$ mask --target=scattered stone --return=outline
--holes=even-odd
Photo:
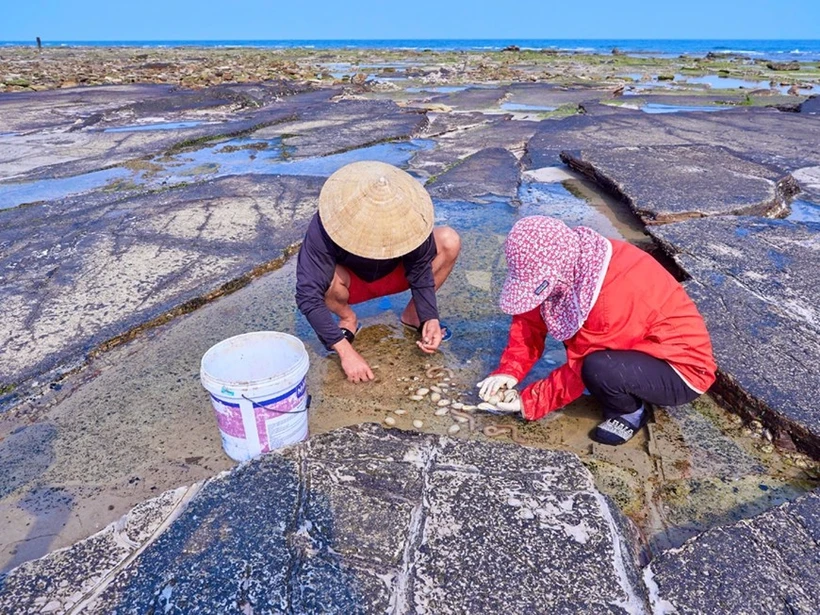
[[[392,417],[388,416],[383,419],[384,424],[385,424],[392,427],[396,425],[396,419]]]
[[[416,429],[420,429],[422,428],[424,424],[422,420],[417,419],[415,420],[414,420],[412,424]]]

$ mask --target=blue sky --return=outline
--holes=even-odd
[[[312,39],[481,38],[711,38],[816,39],[820,34],[820,0],[689,0],[648,2],[636,0],[582,0],[554,2],[549,0],[485,1],[412,0],[408,1],[344,0],[225,0],[218,2],[183,0],[146,0],[124,2],[116,0],[0,0],[0,40],[33,40],[37,35],[46,40],[129,40]]]

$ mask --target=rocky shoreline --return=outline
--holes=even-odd
[[[285,79],[325,85],[348,84],[367,89],[393,89],[397,81],[405,85],[424,84],[451,85],[508,82],[528,82],[609,86],[617,93],[634,84],[671,85],[683,77],[717,76],[730,83],[735,79],[756,82],[757,87],[740,88],[759,96],[782,92],[797,96],[811,93],[812,87],[820,85],[820,69],[817,62],[780,64],[735,54],[711,54],[702,58],[683,56],[674,59],[629,56],[614,51],[609,55],[557,51],[552,49],[473,52],[469,51],[317,49],[303,48],[275,49],[184,47],[173,48],[85,47],[51,48],[3,47],[0,51],[0,91],[13,92],[100,85],[116,85],[140,83],[170,84],[190,88]]]
[[[27,605],[21,612],[103,611],[167,608],[200,598],[238,608],[276,603],[312,612],[319,602],[353,613],[353,605],[424,605],[468,604],[475,589],[452,580],[478,575],[508,592],[518,591],[494,575],[493,557],[516,559],[519,532],[554,532],[578,557],[550,559],[550,574],[525,577],[538,590],[516,596],[525,611],[536,600],[570,612],[562,579],[584,570],[576,607],[598,589],[607,597],[589,608],[619,612],[726,610],[769,612],[786,603],[801,614],[817,611],[814,584],[784,577],[779,562],[807,562],[803,579],[817,578],[815,550],[789,550],[818,534],[820,419],[813,397],[820,344],[817,245],[820,234],[820,121],[816,106],[817,65],[773,67],[741,57],[667,60],[510,50],[490,53],[212,49],[2,49],[0,57],[0,238],[0,468],[0,516],[7,527],[0,545],[0,605]],[[344,163],[375,158],[405,168],[426,184],[435,201],[438,220],[460,230],[464,253],[441,295],[449,322],[460,332],[433,362],[452,374],[450,386],[465,404],[505,343],[506,322],[492,303],[504,278],[501,242],[520,215],[549,214],[653,251],[686,285],[711,329],[722,377],[712,394],[682,408],[657,408],[647,429],[622,448],[591,445],[587,434],[598,419],[598,409],[586,398],[541,422],[500,424],[526,446],[489,443],[486,417],[474,416],[448,441],[452,420],[409,398],[427,369],[395,315],[403,299],[365,306],[357,346],[378,369],[379,379],[364,389],[346,383],[293,306],[294,248],[314,210],[323,179]],[[238,470],[224,455],[198,372],[198,360],[211,344],[244,331],[291,331],[307,342],[312,441]],[[769,603],[727,581],[739,563],[779,583]],[[282,495],[292,516],[263,540],[265,528],[238,522],[249,507],[278,524],[283,511],[268,505]],[[272,571],[260,563],[272,549],[293,576],[269,592]],[[508,513],[501,525],[462,522],[489,506]],[[730,546],[707,580],[696,575],[722,543]],[[549,345],[537,377],[563,361],[563,348]],[[481,594],[481,612],[504,612],[491,591]],[[362,501],[379,513],[364,525],[355,510]],[[539,483],[559,485],[560,502],[544,496]],[[487,559],[477,563],[462,554],[479,543]],[[515,481],[517,493],[497,499],[497,485]],[[245,486],[250,475],[268,496],[260,501]],[[352,427],[389,418],[395,429]],[[194,579],[185,572],[195,560],[208,574]],[[495,473],[501,462],[531,470]],[[778,547],[761,537],[774,527]],[[200,582],[225,592],[202,594]],[[452,577],[460,561],[473,567]]]

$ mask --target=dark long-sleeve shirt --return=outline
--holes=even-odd
[[[360,257],[344,250],[335,243],[326,232],[317,212],[310,222],[297,259],[296,301],[299,309],[306,317],[321,341],[329,349],[344,338],[325,303],[325,295],[332,281],[336,265],[342,265],[365,282],[373,282],[392,272],[399,264],[403,264],[414,302],[421,322],[439,318],[436,301],[432,262],[437,253],[435,241],[432,233],[420,246],[407,254],[393,259],[371,259]]]

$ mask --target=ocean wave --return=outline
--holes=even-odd
[[[720,48],[718,53],[729,54],[752,55],[761,56],[765,56],[767,52],[752,50],[744,50],[726,49]]]

